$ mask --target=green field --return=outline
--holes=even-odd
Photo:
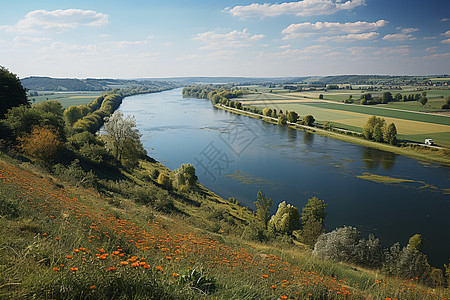
[[[379,116],[385,118],[388,123],[394,123],[397,127],[399,138],[420,142],[423,142],[425,138],[431,138],[435,140],[436,144],[450,148],[450,117],[434,114],[419,113],[418,108],[413,105],[421,105],[415,101],[391,103],[388,105],[364,106],[355,104],[344,104],[328,101],[318,99],[315,95],[317,91],[309,92],[296,92],[279,94],[271,93],[262,93],[246,95],[238,100],[244,104],[261,108],[268,107],[283,111],[292,110],[297,112],[301,116],[312,114],[318,122],[331,122],[335,126],[355,131],[361,132],[364,125],[369,117],[373,115]],[[350,91],[339,91],[328,95],[336,98],[341,97],[347,98]],[[430,100],[432,106],[434,102],[443,102],[439,96],[439,100]],[[437,96],[430,95],[432,98]]]
[[[39,92],[39,96],[30,96],[29,98],[32,104],[35,104],[47,100],[55,100],[60,101],[64,108],[74,105],[78,105],[85,104],[89,103],[104,93],[102,91],[88,92],[59,92],[49,91],[47,92]]]

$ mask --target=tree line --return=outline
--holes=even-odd
[[[422,283],[436,287],[445,285],[445,276],[450,283],[450,265],[444,265],[445,274],[442,269],[431,267],[426,256],[423,252],[424,240],[420,234],[414,234],[403,249],[398,241],[388,248],[383,248],[380,240],[371,234],[366,238],[361,237],[361,232],[354,227],[344,226],[327,233],[325,231],[326,203],[322,200],[315,197],[310,198],[300,212],[295,206],[288,204],[284,201],[279,204],[276,213],[270,217],[270,210],[273,204],[273,200],[261,191],[257,192],[255,220],[250,226],[251,238],[263,241],[278,239],[290,241],[295,240],[307,245],[313,250],[312,254],[317,257],[351,264],[375,270],[380,270],[388,276],[398,277],[404,279],[416,279]]]

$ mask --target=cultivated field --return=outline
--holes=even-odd
[[[335,126],[357,131],[361,132],[364,125],[369,117],[373,115],[379,116],[385,118],[388,123],[394,123],[398,129],[399,138],[411,140],[419,142],[423,142],[425,138],[433,138],[437,144],[448,147],[450,147],[450,117],[434,114],[430,114],[419,112],[421,105],[417,102],[413,101],[409,102],[394,102],[387,105],[365,106],[354,104],[347,104],[339,103],[340,99],[346,99],[350,94],[354,94],[353,99],[357,98],[354,92],[348,90],[344,91],[329,92],[317,91],[282,93],[255,93],[246,95],[238,100],[244,104],[261,108],[268,107],[277,109],[277,111],[284,110],[295,111],[301,116],[312,114],[318,122],[331,122]],[[427,91],[431,99],[431,103],[428,109],[431,110],[438,105],[442,105],[444,96],[450,93],[450,91]],[[317,98],[321,92],[324,96],[323,101]],[[411,93],[411,91],[407,92],[402,91],[406,94]]]
[[[39,96],[30,96],[29,98],[32,104],[35,104],[47,100],[56,100],[61,102],[64,108],[66,108],[73,105],[77,105],[86,104],[91,102],[98,97],[103,93],[102,91],[88,92],[61,92],[49,91],[47,92],[39,92]]]

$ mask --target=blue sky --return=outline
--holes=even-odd
[[[421,75],[450,73],[450,0],[336,0],[270,1],[213,1],[209,0],[183,1],[151,1],[139,0],[117,1],[78,1],[22,0],[18,1],[2,1],[0,15],[0,64],[22,77],[28,76],[126,78],[193,76],[240,76],[265,77],[353,74]]]

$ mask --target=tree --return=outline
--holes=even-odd
[[[195,169],[193,165],[189,163],[187,164],[182,164],[180,168],[175,171],[175,185],[179,188],[182,186],[193,187],[196,183],[198,179],[198,178],[195,173]]]
[[[53,159],[61,148],[63,144],[59,136],[57,129],[49,125],[45,125],[41,126],[34,126],[30,134],[28,134],[18,139],[21,145],[21,149],[27,154],[33,157],[43,161],[47,161]]]
[[[383,134],[383,138],[385,142],[391,144],[391,145],[395,145],[397,142],[397,132],[396,127],[394,123],[390,123],[386,128],[385,126],[385,130]]]
[[[321,200],[316,197],[313,197],[309,199],[306,205],[302,210],[301,221],[302,226],[304,226],[309,219],[321,220],[322,224],[323,224],[327,213],[326,213],[325,209],[327,205],[325,204],[323,200]]]
[[[16,74],[9,72],[9,70],[2,66],[0,66],[0,119],[4,117],[4,116],[10,108],[22,105],[30,105],[29,101],[27,97],[26,90],[22,85],[20,80]]]
[[[392,101],[393,99],[393,97],[391,93],[389,92],[384,92],[382,96],[381,100],[383,104],[387,104],[387,103]]]
[[[52,113],[59,117],[60,118],[64,117],[63,116],[64,109],[60,101],[52,100],[46,100],[48,101],[43,101],[39,103],[33,105],[33,107],[47,113]]]
[[[136,125],[134,117],[129,115],[125,118],[123,118],[123,114],[119,111],[115,111],[110,117],[105,118],[104,126],[106,133],[104,136],[106,148],[112,153],[115,158],[130,167],[136,165],[139,158],[145,155],[145,151],[140,140],[141,135],[136,127]]]
[[[269,220],[270,208],[272,207],[273,203],[272,199],[267,197],[260,189],[257,194],[257,201],[253,203],[255,203],[257,209],[256,214],[259,221],[263,224],[264,228],[268,229],[267,228],[267,225]]]
[[[315,121],[315,119],[312,115],[308,115],[304,117],[303,120],[304,125],[311,126],[312,126]]]
[[[402,99],[402,95],[400,93],[396,93],[394,96],[394,100],[397,101],[401,101]]]
[[[374,130],[376,125],[378,124],[379,128],[383,129],[385,126],[385,121],[383,118],[379,118],[375,116],[371,116],[366,123],[363,128],[363,134],[367,140],[373,140],[374,138],[373,133],[374,135]]]
[[[272,109],[268,108],[264,108],[262,111],[262,113],[264,116],[268,116],[271,117],[272,115]]]
[[[428,101],[428,100],[426,96],[421,96],[419,99],[419,102],[422,104],[422,108]]]
[[[324,98],[323,94],[319,94],[319,99],[323,100],[323,96]]]
[[[355,248],[359,240],[360,236],[360,232],[356,228],[348,226],[344,226],[343,228],[338,228],[331,232],[323,234],[319,236],[316,243],[314,247],[313,254],[320,257],[328,259],[346,262],[350,262],[354,258]]]
[[[412,249],[417,250],[417,251],[422,252],[423,248],[423,239],[421,235],[419,234],[415,234],[409,239],[408,248],[409,246],[411,250]]]
[[[285,115],[281,113],[280,114],[278,117],[278,125],[286,125],[287,123],[287,119]]]
[[[279,205],[276,214],[272,216],[269,222],[269,226],[273,231],[285,234],[292,234],[293,231],[299,228],[299,221],[300,217],[299,212],[297,208],[283,201]]]
[[[294,111],[289,111],[286,116],[287,117],[287,121],[291,123],[296,123],[298,119],[298,114]]]
[[[377,142],[382,142],[383,140],[383,129],[380,124],[381,123],[376,123],[373,129],[373,131],[372,138]]]

